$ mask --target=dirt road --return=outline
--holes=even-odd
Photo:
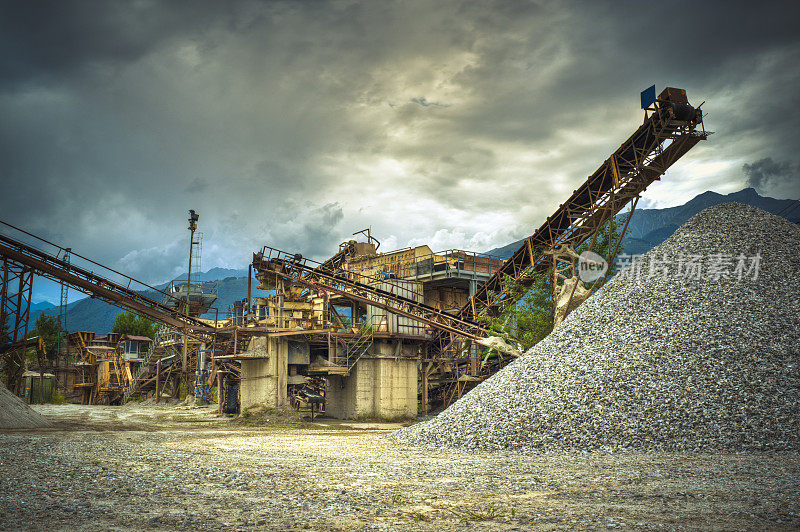
[[[275,529],[286,530],[431,529],[516,529],[633,528],[752,529],[800,527],[800,456],[663,454],[572,455],[558,454],[527,456],[428,451],[402,446],[383,438],[395,425],[323,423],[296,427],[240,427],[206,409],[150,407],[86,407],[69,405],[36,407],[57,424],[55,429],[0,432],[0,529]]]

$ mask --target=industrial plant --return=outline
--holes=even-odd
[[[40,275],[122,308],[140,313],[160,324],[155,338],[110,333],[101,337],[92,332],[70,331],[53,376],[60,387],[83,404],[121,404],[133,398],[184,398],[188,395],[207,402],[215,388],[220,413],[238,413],[241,408],[290,406],[314,416],[321,414],[338,419],[405,420],[446,407],[521,354],[512,336],[500,337],[480,320],[518,296],[506,290],[505,279],[525,288],[537,274],[551,271],[555,321],[559,323],[590,293],[577,282],[577,248],[586,242],[590,252],[601,230],[627,207],[623,217],[629,220],[643,191],[699,142],[707,139],[702,110],[691,105],[683,89],[667,87],[657,97],[653,88],[642,93],[643,122],[507,260],[465,250],[432,251],[428,245],[385,252],[369,230],[354,233],[359,238],[340,243],[338,253],[320,263],[303,257],[302,250],[282,251],[266,245],[253,253],[247,298],[218,313],[215,283],[199,281],[202,241],[195,210],[189,212],[188,276],[161,291],[9,224],[4,227],[34,241],[34,245],[0,234],[3,269],[2,301],[3,321],[15,324],[2,349],[11,366],[6,386],[21,395],[33,274]],[[269,297],[252,297],[252,287],[269,292]],[[78,264],[77,258],[96,266],[92,271]],[[156,292],[154,297],[132,287]]]
[[[234,530],[319,531],[606,530],[800,530],[800,161],[797,157],[800,44],[796,6],[779,2],[621,3],[617,2],[278,0],[103,2],[5,0],[0,10],[0,530]]]

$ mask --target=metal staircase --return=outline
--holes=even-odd
[[[348,374],[358,361],[368,352],[374,341],[374,334],[372,325],[366,322],[359,330],[357,335],[347,341],[341,338],[337,340],[344,349],[345,356],[336,361],[341,365],[347,367]]]
[[[159,346],[163,344],[170,335],[171,331],[168,327],[160,326],[156,333],[154,341],[150,344],[150,348],[146,354],[144,359],[137,369],[130,383],[126,388],[124,392],[122,403],[127,402],[138,386],[142,376],[150,365]]]

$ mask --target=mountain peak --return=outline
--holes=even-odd
[[[722,196],[719,193],[709,190],[695,196],[696,197],[692,199],[703,198],[713,197]]]
[[[755,189],[751,187],[749,187],[736,192],[730,193],[726,196],[733,198],[759,198],[761,197]]]
[[[33,311],[42,311],[47,309],[56,308],[56,305],[46,300],[31,303],[30,310]]]
[[[193,280],[202,281],[210,281],[221,280],[232,277],[239,278],[248,276],[248,268],[239,269],[235,269],[219,267],[215,267],[199,274],[199,279],[195,279],[195,275],[193,272]],[[175,277],[174,281],[186,281],[187,275],[184,271],[181,275]]]

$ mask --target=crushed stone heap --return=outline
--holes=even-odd
[[[475,450],[588,451],[650,450],[655,451],[800,451],[800,227],[757,208],[731,202],[710,208],[694,216],[670,238],[634,262],[635,266],[617,275],[537,345],[434,418],[396,432],[393,437],[412,444],[466,448]]]
[[[12,393],[0,382],[0,429],[21,429],[50,427],[53,424],[43,416],[32,409],[19,398]]]

